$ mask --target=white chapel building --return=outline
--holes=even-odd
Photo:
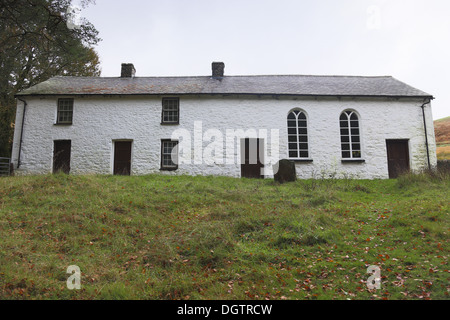
[[[431,107],[433,96],[410,86],[392,77],[283,75],[239,76],[224,75],[224,62],[212,62],[212,75],[180,77],[137,77],[133,64],[122,64],[121,77],[54,77],[17,94],[17,107],[12,157],[16,174],[45,174],[61,171],[72,174],[102,174],[143,175],[155,173],[197,175],[215,175],[256,178],[273,177],[275,164],[281,159],[288,159],[295,163],[296,173],[299,179],[338,177],[365,179],[381,179],[394,178],[404,171],[425,169],[436,166],[436,148]]]

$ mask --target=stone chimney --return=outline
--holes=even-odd
[[[222,62],[213,62],[212,65],[212,77],[215,78],[221,78],[224,76],[224,72],[225,64]]]
[[[135,75],[136,71],[133,64],[129,63],[122,63],[121,68],[121,77],[124,78],[133,78]]]

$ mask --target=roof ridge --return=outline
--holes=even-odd
[[[341,78],[395,78],[389,75],[380,76],[372,76],[350,75],[325,75],[287,74],[262,74],[260,75],[226,75],[222,78],[253,77],[304,77]],[[55,76],[51,78],[75,78],[84,79],[82,78],[91,79],[139,79],[162,78],[213,78],[209,75],[196,75],[194,76],[136,76],[132,78],[114,77],[106,76],[108,77],[96,76]]]

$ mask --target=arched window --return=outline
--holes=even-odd
[[[361,144],[359,122],[358,116],[355,112],[351,110],[347,110],[342,113],[340,117],[340,125],[341,143],[342,159],[357,159],[361,158]]]
[[[288,156],[295,159],[302,158],[309,158],[308,139],[307,120],[306,115],[303,111],[299,110],[294,110],[289,113],[287,118],[288,138]]]

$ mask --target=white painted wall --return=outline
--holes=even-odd
[[[26,112],[21,155],[21,165],[16,174],[43,174],[52,172],[53,140],[72,140],[71,174],[113,174],[113,140],[133,140],[132,159],[132,174],[139,175],[160,172],[161,139],[171,138],[173,130],[186,129],[194,135],[194,123],[202,120],[202,133],[215,128],[225,136],[227,129],[259,130],[266,129],[270,135],[271,129],[279,129],[280,158],[287,158],[287,113],[294,108],[300,108],[306,112],[308,120],[310,157],[313,163],[296,163],[297,173],[300,178],[339,176],[359,178],[388,178],[386,147],[386,139],[409,139],[411,169],[418,170],[427,166],[421,100],[365,99],[342,99],[270,98],[266,97],[180,96],[180,125],[170,126],[161,125],[161,97],[152,96],[92,97],[75,97],[72,126],[56,126],[57,97],[25,97],[28,104]],[[341,164],[339,116],[345,109],[354,109],[360,116],[363,163]],[[163,172],[171,174],[240,176],[240,149],[238,143],[233,153],[234,163],[209,164],[204,161],[199,163],[181,164],[176,172]],[[23,103],[18,101],[12,159],[17,168],[23,107]],[[436,164],[436,151],[431,108],[428,104],[426,111],[431,163]],[[269,139],[266,152],[271,152]]]

